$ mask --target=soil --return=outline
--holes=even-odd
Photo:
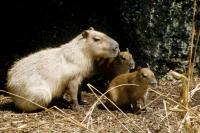
[[[0,132],[10,133],[15,132],[31,132],[36,133],[63,132],[77,132],[75,133],[84,132],[95,132],[104,133],[111,132],[122,133],[126,132],[141,133],[139,132],[156,133],[177,132],[180,130],[183,132],[187,132],[183,128],[181,124],[184,118],[179,115],[179,112],[171,111],[177,104],[181,88],[182,82],[178,80],[160,80],[157,88],[151,88],[157,92],[149,90],[148,106],[146,107],[146,111],[141,111],[138,113],[134,113],[130,111],[126,111],[123,113],[117,110],[109,112],[110,111],[98,109],[95,103],[97,99],[94,93],[83,92],[83,98],[88,101],[89,105],[81,105],[81,109],[78,111],[74,111],[69,108],[69,106],[66,106],[64,102],[59,103],[59,101],[55,104],[58,108],[54,107],[44,110],[32,113],[24,113],[17,110],[14,105],[11,98],[7,95],[3,94],[0,95]],[[200,132],[200,91],[197,91],[193,97],[191,105],[192,105],[190,113],[191,119],[191,132]],[[196,87],[196,85],[200,83],[200,78],[196,76],[193,80],[192,88]]]

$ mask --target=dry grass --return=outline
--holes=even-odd
[[[178,109],[179,104],[179,96],[181,88],[182,82],[181,80],[176,80],[174,79],[170,81],[166,80],[160,80],[159,86],[156,88],[151,88],[149,91],[149,100],[147,106],[147,112],[143,112],[137,115],[133,113],[129,112],[124,113],[123,111],[115,110],[117,111],[101,110],[96,107],[96,106],[100,101],[104,102],[106,98],[102,96],[98,95],[94,93],[84,93],[84,97],[89,101],[90,105],[85,105],[79,112],[75,112],[70,109],[66,108],[61,108],[53,107],[40,112],[32,113],[22,113],[15,110],[11,97],[0,95],[0,132],[96,132],[100,133],[107,132],[133,132],[137,133],[144,132],[152,133],[157,132],[187,132],[183,125],[184,122],[189,116],[191,125],[191,132],[198,133],[200,128],[200,93],[199,88],[200,78],[196,76],[192,84],[195,91],[190,91],[193,95],[193,105],[190,109],[190,114],[186,113],[184,119],[177,114],[179,113],[173,110]],[[89,86],[94,90],[96,88]]]
[[[11,98],[6,95],[0,95],[0,132],[10,133],[15,132],[39,132],[43,133],[50,132],[77,132],[75,133],[84,132],[100,133],[109,132],[129,132],[142,133],[140,132],[155,133],[159,132],[166,133],[172,133],[176,132],[185,133],[191,132],[192,133],[200,133],[200,77],[193,77],[193,71],[194,61],[196,53],[196,49],[199,38],[199,34],[197,35],[195,51],[193,51],[195,35],[195,21],[194,19],[196,7],[196,0],[194,0],[194,8],[192,23],[192,30],[190,46],[188,77],[181,75],[177,75],[184,78],[172,79],[171,81],[167,80],[160,80],[160,83],[158,87],[154,89],[150,88],[149,93],[149,100],[146,106],[147,110],[146,112],[137,115],[130,112],[124,112],[119,108],[115,111],[111,111],[107,108],[104,110],[99,110],[96,105],[99,103],[103,104],[106,98],[105,93],[100,96],[95,93],[96,88],[91,85],[87,85],[93,93],[84,93],[84,97],[86,97],[90,104],[83,107],[79,112],[75,112],[67,108],[59,108],[56,106],[49,108],[42,107],[34,102],[34,104],[45,110],[34,113],[28,113],[18,112],[15,108]],[[25,98],[17,96],[25,100]],[[177,76],[175,72],[175,77]],[[7,93],[13,95],[15,94]],[[181,96],[181,101],[179,100]],[[200,33],[199,29],[198,33]]]

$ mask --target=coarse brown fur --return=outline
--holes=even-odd
[[[60,97],[65,93],[66,89],[68,89],[73,103],[73,109],[78,109],[79,107],[77,97],[78,88],[82,80],[90,74],[93,69],[93,63],[96,58],[112,58],[117,56],[119,50],[119,46],[117,42],[108,36],[103,33],[96,31],[92,28],[88,29],[90,30],[86,30],[69,42],[56,48],[51,48],[39,51],[24,58],[16,62],[11,68],[8,73],[7,82],[7,90],[12,93],[19,95],[31,101],[46,107],[54,99]],[[25,100],[16,97],[12,97],[16,106],[23,111],[27,112],[31,112],[35,110],[39,109],[39,107]]]
[[[122,51],[124,52],[120,52],[118,56],[114,58],[102,59],[96,60],[95,63],[96,73],[98,73],[104,75],[107,79],[111,81],[112,79],[118,75],[126,73],[128,73],[130,70],[135,68],[135,64],[132,54],[128,51]]]
[[[142,68],[134,72],[125,74],[122,74],[113,79],[110,84],[108,89],[110,90],[108,93],[108,98],[114,102],[117,106],[122,107],[132,104],[135,105],[137,104],[138,100],[140,100],[142,101],[141,106],[145,106],[147,98],[147,90],[149,85],[155,86],[157,83],[156,79],[153,72],[148,68]],[[106,104],[108,107],[113,108],[113,105],[108,101],[107,100]],[[133,84],[131,85],[124,85],[121,84]],[[113,87],[119,86],[117,85],[123,85],[118,87],[116,88]]]
[[[99,90],[103,92],[106,90],[108,82],[112,80],[115,77],[120,74],[127,73],[132,69],[136,68],[135,67],[135,63],[132,54],[127,50],[128,51],[119,52],[118,56],[113,58],[99,58],[95,60],[94,65],[94,70],[91,74],[89,78],[85,79],[85,82],[83,83],[89,83],[93,85],[98,88],[99,88]],[[79,103],[86,104],[86,101],[82,100],[81,94],[81,90],[79,88],[79,95],[78,93]],[[104,80],[97,80],[96,78],[100,78]],[[87,88],[86,85],[85,88]]]

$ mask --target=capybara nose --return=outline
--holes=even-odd
[[[117,55],[118,54],[120,50],[119,51],[119,46],[118,42],[114,41],[113,40],[112,50],[114,55]]]
[[[114,49],[114,50],[119,51],[119,47],[117,45]]]
[[[118,44],[119,43],[115,44],[113,49],[117,51],[119,51],[119,45]]]
[[[119,46],[118,42],[114,40],[113,42],[113,46],[115,50],[119,50]]]
[[[129,67],[130,71],[134,69],[135,67],[135,62],[133,61],[131,62]]]
[[[157,81],[155,79],[154,81],[150,81],[152,82],[150,83],[152,87],[156,87],[157,85]]]

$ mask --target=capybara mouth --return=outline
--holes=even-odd
[[[133,71],[135,67],[129,67],[129,71],[132,72],[133,72]]]
[[[151,85],[150,83],[151,87],[157,87],[157,83],[151,83]]]
[[[117,56],[119,51],[118,48],[114,48],[116,49],[112,49],[112,54],[115,56]]]
[[[129,66],[129,70],[132,71],[135,67],[135,63],[131,63]]]

